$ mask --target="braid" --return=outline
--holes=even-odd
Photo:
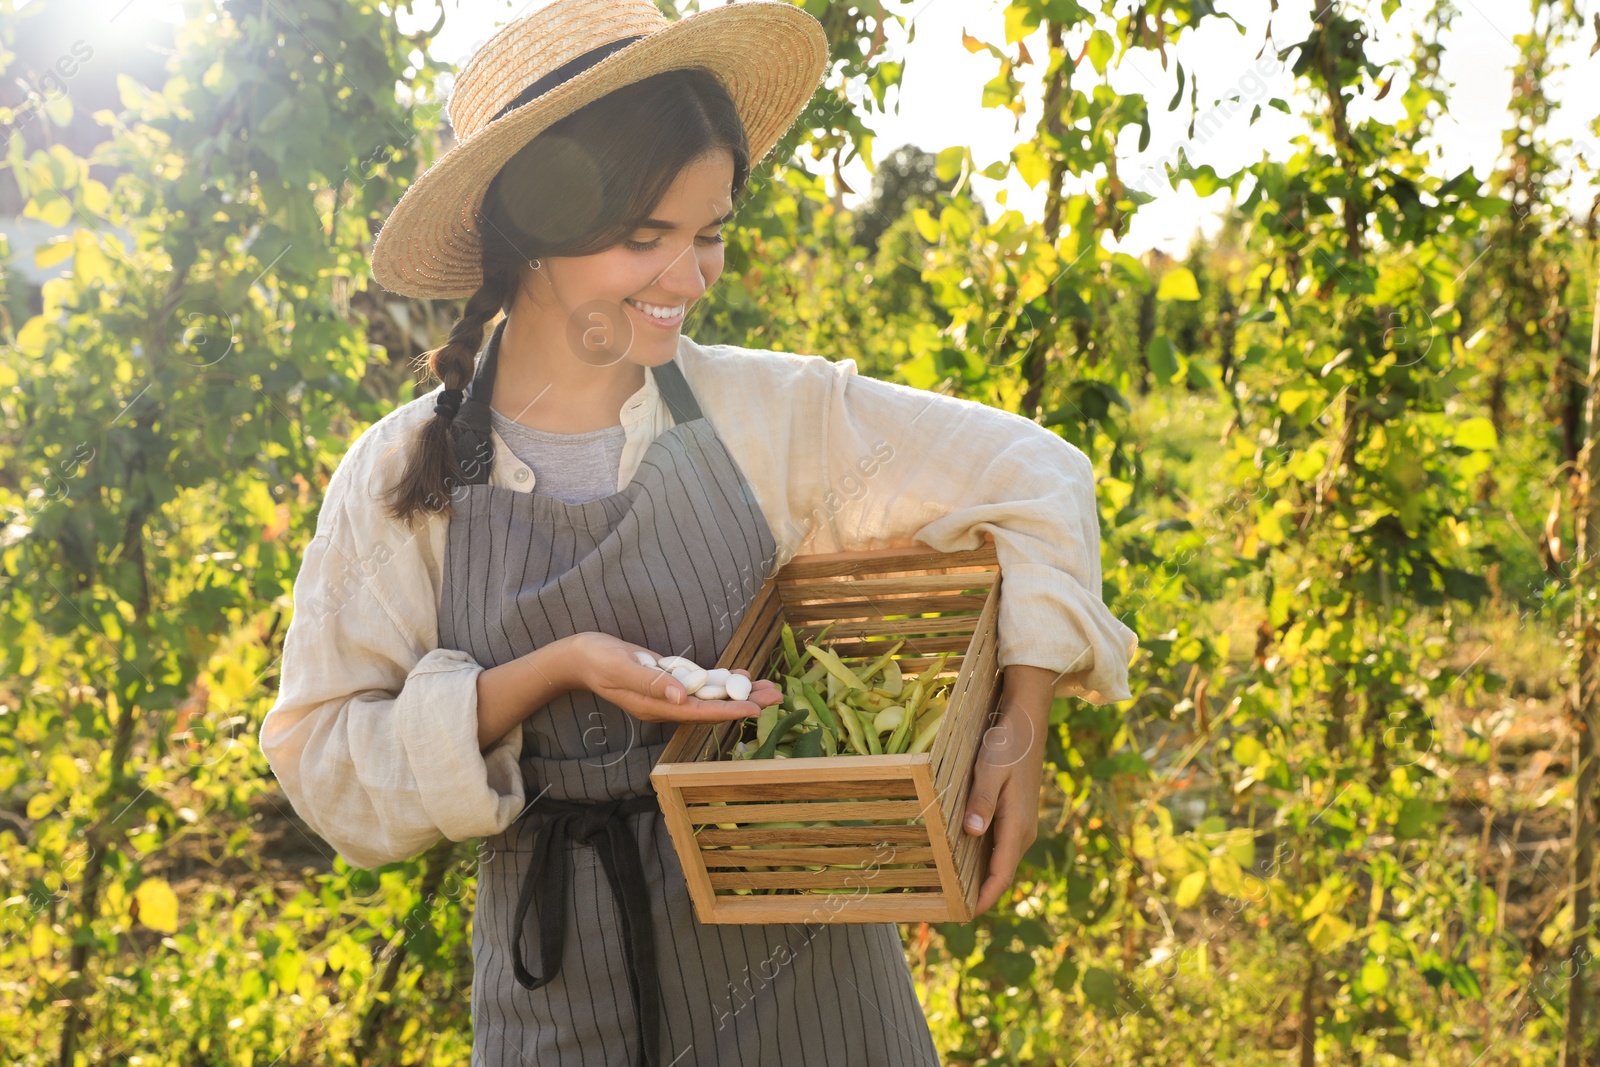
[[[434,417],[421,426],[402,475],[385,500],[389,514],[398,521],[409,523],[419,511],[449,513],[454,487],[467,482],[456,457],[452,424],[466,386],[471,381],[477,353],[483,340],[486,325],[502,310],[507,310],[515,291],[517,276],[513,270],[485,272],[485,280],[467,301],[445,344],[418,357],[445,386],[435,401]]]

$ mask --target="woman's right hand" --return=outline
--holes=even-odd
[[[636,718],[646,721],[709,722],[733,720],[756,715],[766,706],[781,703],[783,695],[771,680],[754,680],[749,700],[702,699],[686,693],[682,684],[667,671],[643,666],[634,656],[638,651],[657,652],[601,632],[585,632],[572,635],[574,674],[579,687],[592,692]],[[682,704],[667,698],[672,690],[684,697]],[[741,669],[733,672],[749,677],[748,672]]]

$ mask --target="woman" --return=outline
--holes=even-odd
[[[262,727],[261,746],[298,812],[351,863],[369,867],[414,856],[441,838],[483,837],[474,920],[473,1064],[938,1064],[894,924],[707,926],[698,923],[648,777],[678,722],[742,718],[781,698],[772,682],[755,681],[748,701],[702,700],[632,657],[640,649],[714,664],[764,579],[795,554],[921,542],[942,550],[974,547],[993,534],[1005,577],[1001,619],[1002,709],[972,778],[969,832],[996,834],[979,910],[996,902],[1036,832],[1044,731],[1053,694],[1124,700],[1133,635],[1102,605],[1092,468],[1081,452],[1029,420],[977,404],[856,376],[853,361],[693,343],[679,327],[723,270],[720,230],[758,163],[803,109],[827,66],[821,25],[793,5],[745,0],[668,23],[648,0],[559,0],[499,31],[463,69],[449,104],[459,141],[408,189],[376,241],[373,272],[387,289],[421,297],[468,297],[461,320],[429,363],[444,385],[382,418],[355,442],[334,474],[296,585],[279,697]]]

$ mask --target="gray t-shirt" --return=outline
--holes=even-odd
[[[491,424],[516,456],[533,470],[536,494],[549,495],[568,503],[581,503],[615,494],[626,434],[622,425],[576,434],[555,433],[526,426],[491,408]]]

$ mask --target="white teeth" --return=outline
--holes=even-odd
[[[655,305],[644,304],[630,298],[628,302],[643,312],[659,319],[670,319],[676,317],[683,309],[684,305],[668,308]]]

